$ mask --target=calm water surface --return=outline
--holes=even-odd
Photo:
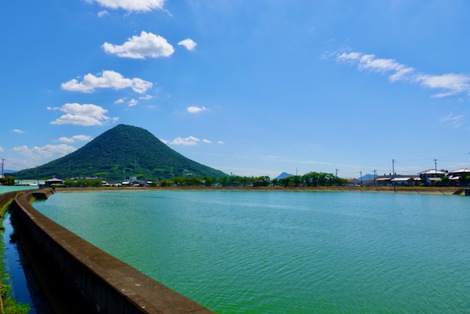
[[[185,191],[116,191],[114,192],[58,193],[45,202],[34,203],[36,208],[51,218],[97,246],[177,291],[217,312],[224,313],[445,313],[470,313],[470,198],[456,196],[376,193]]]
[[[2,240],[5,248],[4,261],[5,269],[8,273],[9,282],[12,286],[11,296],[20,303],[30,304],[30,309],[29,314],[43,313],[52,313],[45,302],[43,296],[36,283],[32,278],[32,272],[27,270],[25,273],[25,268],[22,262],[22,258],[16,242],[12,242],[11,238],[14,232],[9,213],[6,213],[3,223],[5,229],[2,235]],[[12,186],[0,186],[0,194],[12,191],[35,189],[38,187]]]

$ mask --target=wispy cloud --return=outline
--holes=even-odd
[[[12,131],[15,133],[20,134],[24,134],[25,132],[25,131],[18,129],[13,129]]]
[[[68,124],[84,126],[98,126],[103,124],[109,121],[116,121],[118,118],[111,118],[107,115],[108,111],[100,106],[89,104],[68,103],[60,107],[48,107],[47,110],[56,110],[60,111],[64,113],[61,117],[51,122],[51,124],[59,125]]]
[[[137,100],[133,98],[134,99],[130,99],[128,105],[130,107],[137,106],[138,102],[138,100]]]
[[[55,157],[61,157],[75,151],[76,149],[75,147],[65,144],[60,144],[58,145],[46,145],[41,147],[35,146],[31,148],[25,145],[21,146],[14,147],[14,151],[15,151],[26,157],[30,158],[32,163],[36,164],[48,159]]]
[[[426,88],[439,91],[432,97],[445,97],[463,93],[470,93],[470,76],[462,74],[448,73],[440,75],[436,75],[419,72],[414,68],[405,65],[398,62],[393,59],[389,59],[379,58],[372,54],[366,54],[362,52],[344,52],[336,54],[336,61],[357,64],[359,70],[363,70],[380,73],[381,74],[388,75],[391,82],[402,81],[408,82]]]
[[[113,103],[118,104],[122,104],[126,102],[126,98],[121,98],[117,100]]]
[[[192,39],[187,38],[179,42],[178,45],[183,46],[189,51],[193,51],[196,47],[197,45],[196,41],[195,43]]]
[[[68,91],[72,91],[88,93],[95,91],[97,89],[111,88],[117,90],[128,88],[131,88],[135,92],[140,94],[144,93],[154,85],[150,82],[137,78],[126,78],[121,74],[117,72],[108,70],[102,72],[100,76],[96,76],[90,73],[85,75],[80,83],[77,79],[73,79],[67,82],[61,84],[61,88]]]
[[[453,126],[452,127],[456,128],[460,128],[464,123],[465,117],[464,115],[455,115],[452,113],[451,113],[446,116],[442,118],[441,117],[441,121],[445,123],[448,123]]]
[[[190,106],[188,107],[187,108],[187,112],[193,114],[201,113],[201,112],[209,110],[206,107],[202,106],[203,107],[195,106]]]
[[[212,140],[206,139],[200,139],[194,136],[190,136],[186,137],[177,137],[171,141],[163,140],[162,141],[166,144],[176,145],[187,146],[192,146],[197,145],[201,143],[208,144],[212,144],[213,142]],[[224,144],[224,142],[222,141],[218,141],[215,143],[220,144]]]
[[[119,99],[114,102],[116,104],[122,104],[127,103],[127,106],[130,107],[137,106],[139,102],[137,99],[133,98],[129,99],[125,97]],[[141,99],[143,98],[138,98]]]
[[[98,17],[103,17],[108,15],[109,13],[107,12],[109,11],[103,10],[101,11],[100,11],[97,13]]]
[[[470,93],[470,76],[465,75],[461,74],[456,74],[450,73],[448,74],[438,75],[418,74],[416,77],[416,81],[420,83],[424,87],[432,89],[439,89],[444,91],[434,95],[436,97],[444,97],[462,93]]]
[[[154,10],[163,10],[164,5],[166,0],[85,0],[90,3],[97,2],[100,6],[105,7],[111,9],[120,9],[131,12],[148,12]]]
[[[192,146],[197,144],[201,141],[199,138],[192,136],[190,136],[185,138],[179,137],[178,137],[171,141],[170,144],[175,145]]]
[[[60,142],[67,143],[74,143],[78,141],[89,141],[93,139],[88,135],[74,135],[76,136],[68,137],[61,137],[58,139]]]
[[[123,45],[115,45],[107,42],[102,45],[103,48],[107,53],[116,55],[123,58],[142,59],[148,58],[170,57],[174,52],[174,48],[164,37],[143,31],[139,36],[133,36],[127,40]]]

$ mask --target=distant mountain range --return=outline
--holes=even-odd
[[[287,172],[282,172],[280,175],[275,178],[275,179],[279,180],[294,176],[293,174],[285,173]]]
[[[122,180],[127,177],[138,177],[157,180],[179,177],[201,177],[205,176],[216,177],[226,176],[223,172],[193,161],[173,150],[145,129],[133,126],[120,124],[100,135],[86,145],[72,153],[43,165],[33,168],[19,171],[13,174],[19,179],[41,179],[55,177],[61,178],[84,177],[100,177],[107,180]]]
[[[374,180],[374,175],[372,174],[365,174],[367,175],[363,175],[363,176],[358,178],[357,180],[363,181],[367,181]]]

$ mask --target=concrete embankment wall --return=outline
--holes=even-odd
[[[14,191],[10,192],[8,192],[0,194],[0,217],[3,217],[4,213],[6,210],[6,205],[12,201],[15,197],[18,192]]]
[[[49,190],[37,190],[33,192],[24,192],[17,195],[15,200],[11,205],[11,215],[14,226],[31,267],[37,276],[47,298],[51,300],[53,310],[58,313],[207,313],[211,313],[209,310],[163,285],[89,243],[68,230],[49,219],[34,209],[30,202],[32,198],[47,198]]]

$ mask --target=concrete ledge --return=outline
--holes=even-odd
[[[55,309],[58,313],[65,311],[68,313],[90,311],[98,313],[212,313],[208,309],[181,295],[96,247],[38,212],[31,204],[32,198],[46,198],[51,194],[51,190],[35,190],[35,191],[19,193],[10,207],[15,230],[19,228],[19,236],[28,256],[36,266],[42,265],[43,270],[37,270],[39,280],[47,281],[57,279],[57,284],[68,284],[74,294],[78,294],[81,301],[75,302],[82,305],[83,309],[79,310],[73,309],[71,303],[66,302]],[[50,297],[57,299],[57,294]]]
[[[4,217],[3,216],[7,208],[7,206],[10,202],[14,200],[16,195],[19,192],[13,191],[12,192],[8,192],[0,194],[0,217]]]

